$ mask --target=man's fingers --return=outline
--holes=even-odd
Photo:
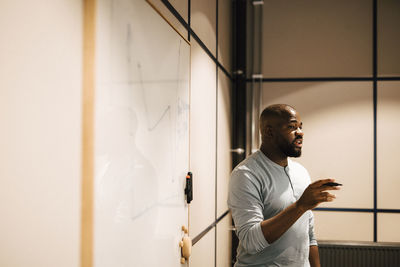
[[[320,198],[320,202],[329,202],[333,201],[336,197],[336,196],[327,192],[321,192],[320,196],[319,200]]]
[[[336,199],[335,198],[335,197],[327,197],[326,201],[324,202],[331,202]]]
[[[335,179],[330,178],[328,179],[324,179],[316,181],[309,185],[304,192],[298,201],[302,205],[308,209],[311,209],[315,207],[324,202],[331,202],[335,200],[336,196],[327,191],[334,190],[340,190],[340,187],[336,186],[325,186],[323,185],[327,183],[331,183],[335,182]]]
[[[335,179],[334,179],[328,178],[330,179],[326,179],[318,180],[310,184],[311,187],[316,188],[321,187],[322,185],[326,183],[335,182]]]
[[[322,188],[321,186],[321,191],[334,190],[338,190],[342,189],[338,186],[323,186]]]

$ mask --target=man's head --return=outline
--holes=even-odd
[[[262,145],[274,150],[276,153],[280,153],[284,156],[289,157],[300,157],[301,153],[303,137],[301,118],[294,108],[285,104],[275,104],[264,109],[260,117],[260,129],[262,141]]]

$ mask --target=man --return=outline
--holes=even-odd
[[[329,182],[334,182],[334,179],[328,179],[320,180],[310,184],[310,178],[307,170],[298,163],[292,161],[287,157],[300,157],[303,140],[302,124],[300,116],[292,106],[281,104],[268,106],[260,115],[260,128],[262,143],[259,151],[254,153],[236,167],[232,173],[229,188],[228,204],[231,211],[239,240],[236,267],[253,266],[295,266],[320,266],[318,249],[313,229],[314,223],[312,211],[319,203],[333,201],[335,197],[326,190],[338,190],[338,187],[323,185]]]

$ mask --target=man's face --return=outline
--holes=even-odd
[[[288,115],[287,118],[282,118],[277,126],[278,126],[275,132],[276,140],[275,138],[276,143],[281,151],[288,157],[300,157],[302,148],[303,138],[302,124],[300,116],[298,115],[296,111],[292,110]]]

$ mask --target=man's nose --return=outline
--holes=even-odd
[[[296,135],[299,136],[303,136],[304,134],[301,128],[298,127],[296,130]]]

